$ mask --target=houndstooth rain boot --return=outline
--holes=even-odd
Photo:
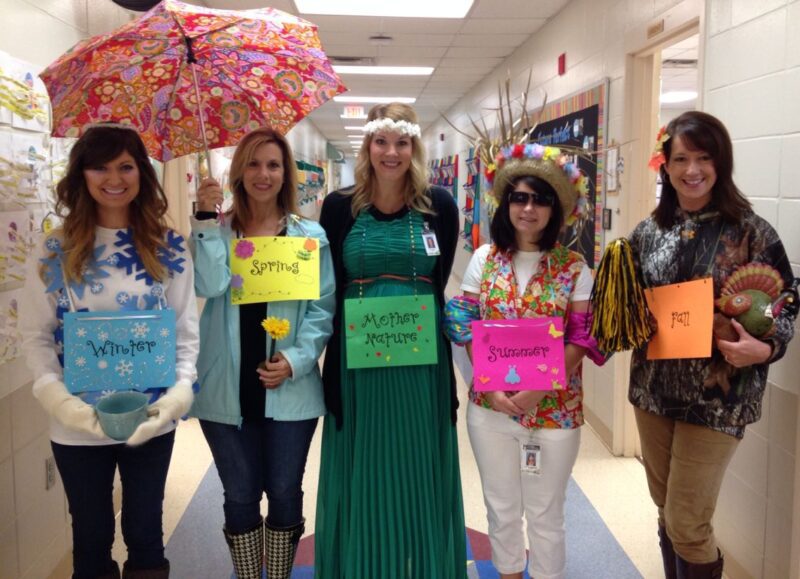
[[[265,521],[266,566],[268,579],[290,579],[295,556],[300,539],[304,531],[305,518],[299,524],[286,528],[271,528]]]
[[[223,527],[223,531],[230,551],[234,569],[237,579],[261,579],[264,550],[264,525],[260,523],[256,528],[240,533],[230,533]]]

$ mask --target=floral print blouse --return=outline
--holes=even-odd
[[[522,296],[518,294],[511,253],[500,251],[494,244],[489,252],[483,271],[479,295],[481,319],[514,319],[553,316],[567,317],[570,300],[585,262],[581,255],[557,244],[552,250],[543,252],[537,269],[529,281]],[[581,364],[570,374],[566,389],[556,391],[544,397],[536,408],[523,415],[512,418],[526,428],[577,428],[583,424]],[[471,387],[469,395],[472,402],[486,408],[492,408],[484,393],[474,391]]]

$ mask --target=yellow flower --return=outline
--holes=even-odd
[[[274,317],[268,317],[262,321],[261,325],[273,340],[280,340],[285,338],[288,336],[290,329],[290,323],[288,319],[281,319]]]

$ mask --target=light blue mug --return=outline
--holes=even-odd
[[[150,397],[144,393],[132,391],[118,391],[102,398],[96,403],[95,407],[102,430],[112,439],[120,441],[126,441],[141,423],[147,420],[147,405]]]

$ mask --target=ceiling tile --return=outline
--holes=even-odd
[[[460,47],[450,47],[446,52],[446,57],[463,58],[498,57],[506,57],[512,53],[515,47],[499,46],[492,47],[488,46],[464,46]]]
[[[475,4],[469,14],[470,19],[491,18],[529,18],[533,17],[547,19],[555,15],[567,4],[569,0],[476,0]]]
[[[533,34],[545,23],[545,19],[531,19],[527,18],[507,19],[487,18],[485,19],[471,19],[466,22],[459,32],[463,34],[478,34],[482,35],[491,34],[516,33]]]

